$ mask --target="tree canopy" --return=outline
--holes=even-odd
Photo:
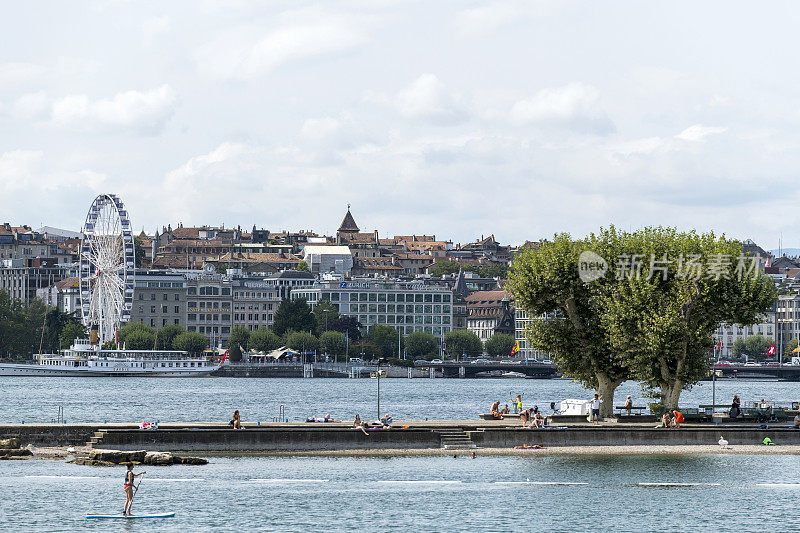
[[[296,331],[294,332],[290,332],[287,336],[286,345],[293,350],[301,352],[305,350],[305,352],[319,350],[319,341],[317,337],[307,331]]]
[[[171,324],[161,328],[156,331],[156,345],[158,350],[168,350],[173,349],[173,341],[177,336],[186,331],[182,326],[175,324]]]
[[[184,331],[176,336],[173,340],[172,349],[185,351],[191,355],[201,355],[209,344],[209,338],[202,334],[197,332],[190,332]]]
[[[317,330],[317,326],[315,318],[305,298],[299,298],[297,299],[286,299],[282,300],[277,309],[274,317],[273,330],[277,335],[282,336],[288,331],[301,331],[312,332]]]
[[[395,356],[398,352],[398,339],[399,335],[396,329],[388,326],[378,324],[371,327],[367,335],[366,340],[375,346],[377,350],[377,354],[383,357],[387,357]]]
[[[243,350],[247,350],[248,348],[251,332],[247,327],[240,325],[232,326],[228,342],[229,348],[237,347]]]
[[[329,321],[328,326],[328,331],[337,331],[343,333],[347,332],[349,343],[358,343],[362,338],[361,329],[363,326],[357,319],[351,316],[340,316],[333,321]]]
[[[436,337],[429,333],[425,332],[413,332],[405,338],[406,354],[408,358],[413,359],[433,357],[438,353],[438,343]]]
[[[774,342],[774,340],[762,335],[752,335],[745,339],[739,338],[735,341],[732,347],[731,354],[733,358],[759,362],[768,359],[775,358],[766,354],[768,350]],[[797,340],[793,339],[796,343],[791,349],[795,349]]]
[[[269,329],[265,327],[260,327],[251,333],[249,340],[249,345],[251,349],[261,352],[270,352],[283,346],[283,341],[279,336]]]
[[[625,379],[637,379],[667,408],[676,408],[681,390],[707,375],[714,333],[722,322],[749,325],[775,301],[774,285],[760,274],[760,268],[744,270],[740,244],[712,234],[682,233],[673,228],[647,228],[631,232],[618,231],[612,226],[577,242],[567,234],[556,235],[552,242],[545,242],[536,250],[527,250],[515,259],[507,288],[513,293],[517,305],[533,315],[550,314],[550,319],[532,321],[526,334],[532,346],[553,354],[563,373],[604,394],[601,410],[603,417],[612,414],[614,389]]]
[[[483,344],[474,332],[467,330],[452,330],[445,335],[444,340],[446,345],[445,352],[450,356],[459,357],[465,355],[469,357],[480,356],[483,352]]]
[[[512,335],[500,333],[494,333],[485,343],[485,348],[488,355],[499,358],[507,358],[512,356],[511,352],[516,342],[516,341]]]
[[[336,331],[325,331],[319,338],[321,352],[329,355],[340,356],[345,355],[346,348],[344,334]]]

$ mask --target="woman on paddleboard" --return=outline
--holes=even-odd
[[[137,474],[133,473],[133,464],[129,463],[127,466],[127,470],[125,475],[124,490],[126,497],[123,514],[125,516],[131,516],[131,511],[132,503],[134,495],[134,481],[135,477],[145,474],[146,470]]]

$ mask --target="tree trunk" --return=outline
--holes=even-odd
[[[622,382],[610,379],[606,374],[600,373],[597,375],[598,385],[598,392],[603,398],[600,405],[600,418],[608,418],[613,416],[614,400],[614,394],[616,389]]]
[[[661,390],[662,402],[665,409],[670,410],[677,409],[680,395],[684,385],[684,381],[677,380],[669,383],[662,383],[660,386]]]

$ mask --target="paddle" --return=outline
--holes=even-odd
[[[131,499],[131,503],[133,500],[133,499],[138,491],[139,485],[140,487],[142,480],[143,482],[143,477],[146,473],[146,471],[141,474],[140,474],[142,478],[137,486],[137,484],[134,484],[134,493]]]

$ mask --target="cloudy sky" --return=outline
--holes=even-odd
[[[135,227],[150,231],[165,224],[221,224],[335,232],[349,202],[360,229],[388,234],[430,233],[462,243],[491,232],[503,242],[519,243],[565,231],[580,235],[611,223],[627,228],[658,224],[723,232],[735,237],[751,237],[765,247],[799,246],[800,74],[798,56],[800,8],[795,2],[496,1],[431,1],[260,2],[209,0],[154,2],[98,0],[83,2],[20,2],[7,6],[0,21],[0,221],[78,229],[95,193],[116,192],[128,204]]]

